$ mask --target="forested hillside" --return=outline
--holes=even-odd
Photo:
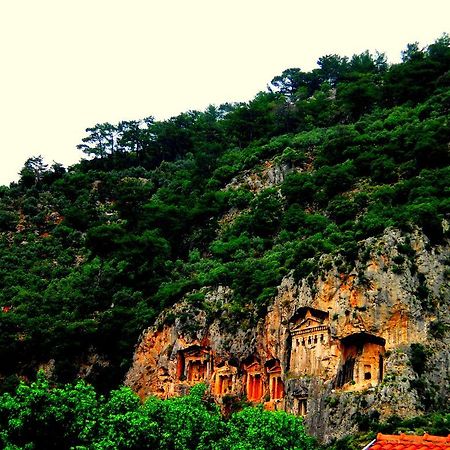
[[[186,295],[195,304],[207,309],[200,287],[225,285],[233,288],[233,298],[223,306],[222,319],[242,328],[254,323],[265,313],[282,278],[293,270],[297,280],[316,273],[321,254],[338,254],[343,267],[352,267],[360,240],[381,235],[388,226],[407,231],[418,225],[434,245],[448,238],[450,171],[449,167],[450,39],[446,34],[424,49],[409,43],[399,64],[389,65],[383,54],[364,53],[350,57],[324,55],[310,73],[292,67],[273,79],[266,90],[247,103],[210,106],[204,112],[189,111],[162,122],[150,117],[140,120],[98,124],[88,129],[79,147],[87,158],[67,169],[56,163],[48,167],[38,155],[27,160],[21,172],[19,182],[0,188],[0,369],[3,390],[16,385],[19,377],[34,378],[37,367],[44,367],[55,382],[66,382],[82,376],[104,391],[118,386],[129,367],[139,334],[164,310]],[[434,306],[425,285],[419,294],[430,310]],[[400,266],[410,250],[406,245],[396,263]]]
[[[366,432],[354,437],[348,437],[328,447],[320,446],[315,439],[307,435],[301,418],[279,411],[265,411],[261,408],[248,408],[233,412],[228,418],[221,415],[218,407],[204,397],[205,385],[201,384],[194,387],[188,396],[162,400],[153,397],[143,404],[129,388],[114,389],[107,398],[97,395],[93,387],[82,381],[72,384],[67,384],[60,388],[52,387],[41,372],[36,381],[29,385],[21,384],[13,396],[7,393],[0,396],[0,443],[7,449],[29,448],[47,450],[77,449],[114,450],[118,449],[137,450],[147,449],[156,450],[176,449],[181,450],[283,450],[287,448],[294,450],[359,450],[376,436],[374,432]],[[429,414],[418,418],[401,421],[398,417],[377,426],[384,433],[414,432],[422,434],[424,429],[433,434],[447,436],[450,430],[450,414]]]

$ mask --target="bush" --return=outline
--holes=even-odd
[[[0,231],[12,231],[15,229],[18,222],[18,215],[12,211],[0,210]]]
[[[426,368],[428,353],[425,347],[421,344],[412,343],[410,349],[410,359],[411,365],[414,371],[420,376],[425,372]]]
[[[227,430],[228,435],[220,442],[219,449],[246,450],[283,450],[287,449],[298,450],[311,450],[317,448],[314,439],[307,435],[304,429],[302,419],[288,414],[282,411],[271,412],[262,410],[261,408],[245,408],[245,409],[233,415],[228,423]]]
[[[193,386],[188,396],[161,400],[151,396],[143,405],[137,396],[128,387],[112,391],[107,399],[97,395],[92,387],[81,381],[74,385],[70,384],[58,388],[50,386],[42,371],[36,381],[29,386],[21,383],[14,394],[4,394],[0,396],[0,442],[3,448],[32,448],[36,450],[56,449],[61,450],[72,448],[106,450],[137,450],[144,449],[165,450],[169,449],[180,450],[256,450],[279,450],[289,448],[295,450],[313,450],[317,448],[314,439],[306,434],[301,419],[283,412],[271,412],[256,408],[247,408],[232,415],[227,422],[221,415],[217,406],[204,400],[206,385]]]

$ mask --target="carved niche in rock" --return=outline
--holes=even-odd
[[[306,387],[302,386],[294,390],[292,394],[294,398],[294,411],[293,409],[294,414],[302,416],[306,416],[307,412],[308,393],[308,389]]]
[[[281,368],[280,363],[278,359],[271,359],[266,364],[266,368],[269,380],[269,388],[270,400],[281,400],[284,396],[284,385],[281,376]]]
[[[219,396],[230,395],[235,393],[236,382],[237,372],[237,368],[233,366],[228,363],[224,363],[215,370],[214,377],[214,390],[213,388],[214,395]]]
[[[383,378],[384,364],[385,342],[383,338],[363,332],[349,335],[341,340],[341,364],[336,379],[336,387],[343,387],[344,385],[350,390],[372,386],[376,386]]]
[[[177,378],[182,381],[185,380],[193,384],[201,382],[209,379],[212,373],[213,366],[212,355],[210,349],[198,346],[193,346],[179,351],[177,357]]]
[[[258,361],[252,359],[248,364],[244,364],[244,368],[245,372],[246,382],[245,381],[247,399],[252,402],[256,402],[260,401],[263,396],[264,392],[264,383],[263,376],[264,374]]]
[[[294,375],[300,376],[305,375],[321,375],[323,372],[323,359],[328,358],[330,349],[329,314],[323,311],[307,307],[301,307],[292,318],[290,330],[291,348],[289,364],[290,372]]]

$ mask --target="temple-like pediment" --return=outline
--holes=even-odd
[[[292,335],[305,334],[324,331],[328,328],[328,313],[323,311],[317,310],[310,308],[301,308],[291,320],[294,324],[292,325],[290,330]]]
[[[310,318],[323,322],[328,319],[329,315],[327,312],[310,307],[300,307],[290,319],[291,323],[299,324],[304,321]]]
[[[208,348],[195,345],[179,351],[178,350],[177,359],[177,378],[182,381],[195,382],[206,380],[212,372],[213,367],[213,363],[211,355],[211,350]]]
[[[211,351],[207,348],[202,347],[198,346],[192,346],[183,350],[182,351],[185,357],[196,357],[200,358],[209,357]]]
[[[272,359],[274,360],[269,360],[266,364],[266,369],[268,374],[277,373],[281,373],[281,368],[280,363],[278,359]]]
[[[307,317],[309,318],[303,320],[295,325],[295,326],[290,329],[293,331],[300,331],[308,329],[317,327],[323,325],[324,321],[313,317]]]
[[[237,369],[236,367],[231,365],[227,362],[216,368],[216,373],[219,375],[237,374]]]
[[[251,373],[257,372],[261,372],[261,368],[260,363],[255,361],[247,365],[245,365],[245,371]]]

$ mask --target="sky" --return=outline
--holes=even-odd
[[[271,79],[290,66],[311,71],[320,56],[336,53],[345,57],[367,50],[385,52],[390,63],[398,62],[407,43],[418,41],[421,46],[429,45],[444,32],[450,32],[450,0],[411,1],[407,0],[324,0],[320,1],[290,0],[276,2],[262,0],[0,0],[0,185],[16,181],[20,170],[29,157],[42,155],[47,163],[58,162],[67,166],[77,162],[84,156],[76,147],[85,135],[85,129],[98,123],[136,119],[153,115],[159,121],[192,109],[203,110],[209,105],[235,101],[248,101],[259,91],[264,90]]]

